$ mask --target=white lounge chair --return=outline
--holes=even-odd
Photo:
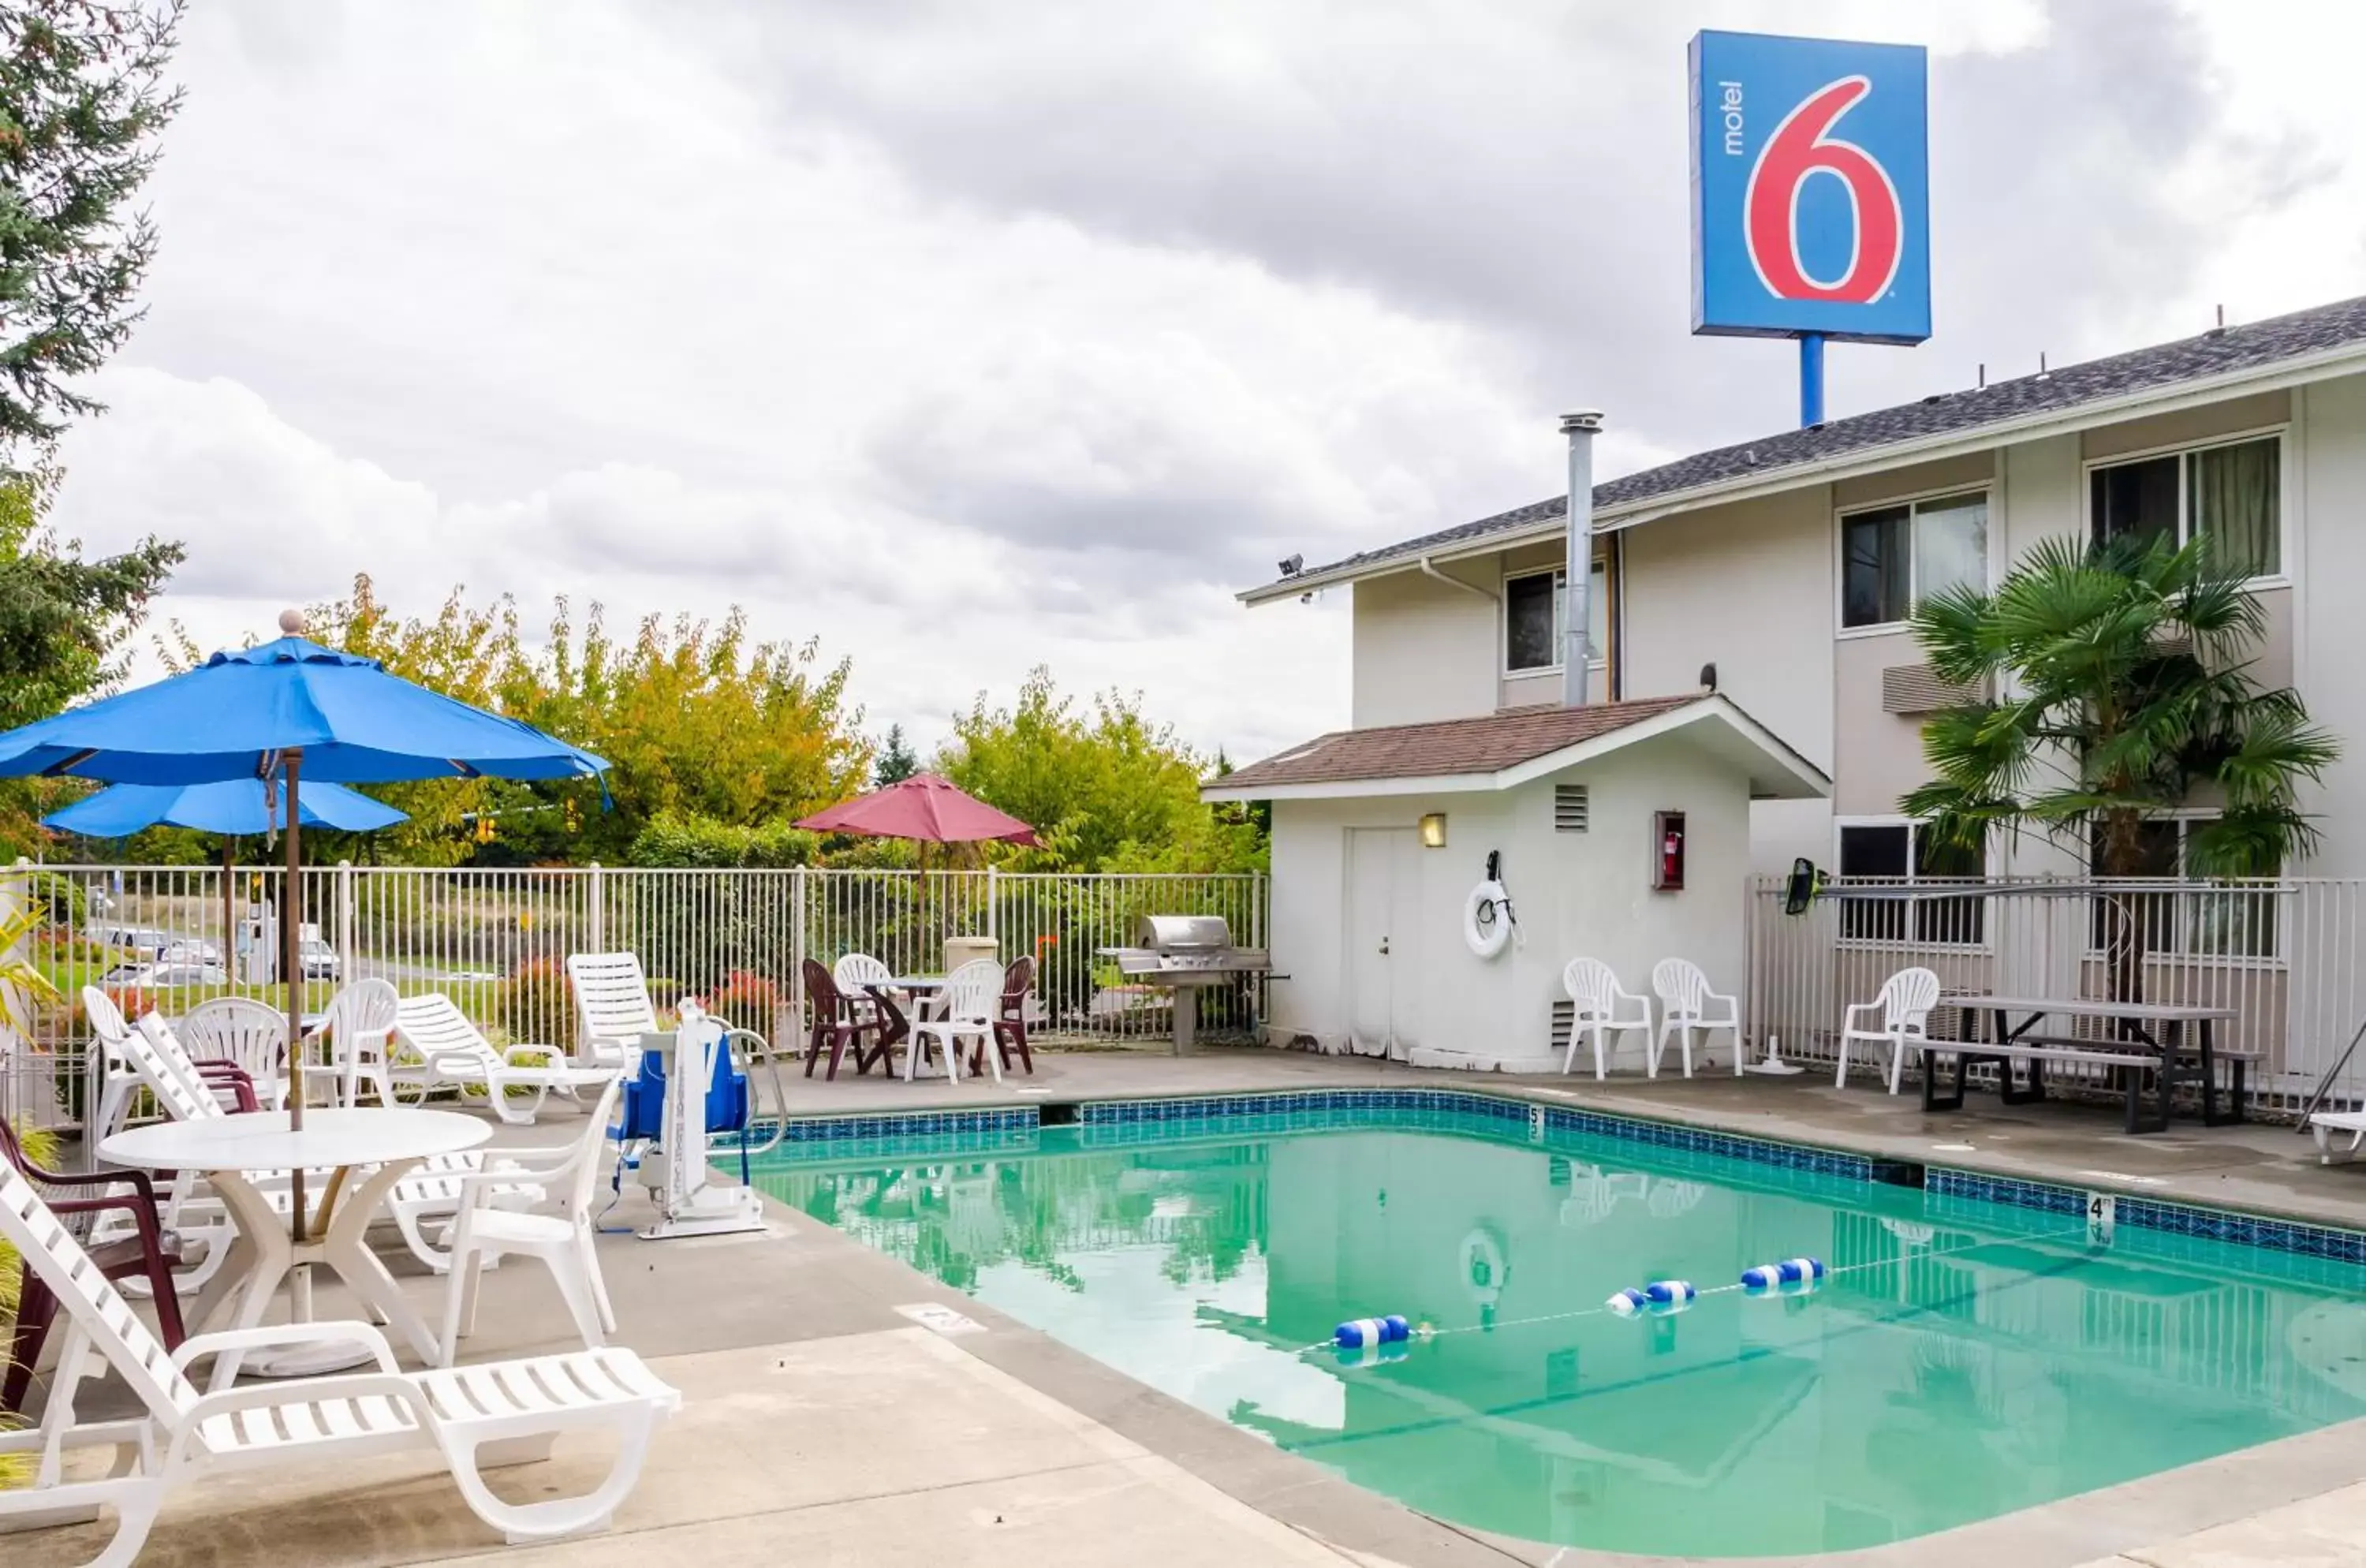
[[[0,1230],[68,1314],[58,1372],[39,1427],[0,1434],[0,1452],[37,1455],[35,1484],[0,1492],[0,1530],[88,1520],[102,1506],[116,1510],[117,1533],[89,1568],[130,1568],[168,1495],[177,1486],[247,1469],[283,1474],[300,1459],[337,1465],[385,1451],[438,1450],[470,1510],[513,1544],[602,1529],[637,1483],[658,1423],[680,1408],[681,1395],[622,1347],[418,1372],[403,1372],[377,1326],[357,1321],[274,1325],[193,1337],[169,1354],[17,1171],[0,1165]],[[580,1496],[513,1505],[493,1495],[481,1470],[541,1458],[559,1433],[585,1430],[614,1433],[620,1450],[603,1483]],[[377,1358],[369,1371],[201,1393],[187,1370],[208,1355],[322,1343],[362,1344]],[[131,1420],[84,1423],[74,1417],[79,1382],[111,1368],[124,1378],[146,1413]],[[69,1450],[112,1445],[130,1472],[68,1481],[62,1462]]]
[[[575,1058],[579,1064],[630,1071],[638,1057],[640,1036],[658,1032],[658,1021],[638,955],[631,953],[571,953],[566,962],[577,1015],[578,1031]]]
[[[1654,1072],[1672,1032],[1678,1035],[1684,1077],[1693,1077],[1692,1034],[1696,1029],[1704,1033],[1721,1029],[1732,1032],[1735,1075],[1741,1076],[1741,1017],[1737,997],[1711,992],[1707,976],[1698,965],[1682,958],[1667,958],[1655,964],[1651,981],[1662,1012],[1653,1048]]]
[[[960,1044],[963,1040],[975,1041],[997,1084],[1002,1080],[999,1055],[993,1038],[993,1023],[998,1012],[1003,975],[1001,964],[981,958],[963,964],[949,976],[941,994],[941,1006],[936,1018],[914,1022],[907,1041],[906,1079],[912,1081],[918,1055],[925,1044],[937,1044],[943,1052],[949,1079],[958,1082]]]
[[[482,1091],[503,1122],[531,1125],[551,1091],[571,1094],[614,1077],[616,1068],[572,1068],[558,1046],[521,1043],[497,1050],[445,994],[434,992],[402,998],[398,1005],[396,1026],[398,1050],[387,1075],[397,1090],[414,1089],[422,1097],[441,1086]]]
[[[451,1230],[451,1269],[442,1336],[443,1363],[455,1363],[458,1336],[474,1331],[480,1273],[509,1253],[537,1257],[547,1266],[586,1345],[596,1348],[617,1325],[597,1258],[593,1228],[593,1198],[611,1114],[622,1081],[613,1077],[578,1137],[569,1144],[542,1150],[505,1150],[502,1168],[460,1179],[460,1206]],[[548,1213],[507,1206],[518,1192],[529,1187],[558,1204],[558,1213]]]
[[[188,1010],[175,1024],[175,1032],[191,1057],[231,1061],[246,1074],[261,1109],[278,1110],[285,1106],[289,1078],[287,1019],[285,1013],[250,997],[225,996],[208,1000]]]
[[[1941,985],[1936,975],[1927,968],[1910,967],[1892,974],[1873,1001],[1846,1008],[1839,1044],[1835,1087],[1844,1087],[1852,1042],[1888,1045],[1891,1058],[1886,1085],[1890,1095],[1898,1093],[1905,1053],[1910,1047],[1919,1050],[1928,1040],[1928,1018],[1938,1003]],[[1878,1013],[1880,1021],[1878,1028],[1859,1026],[1858,1018]]]
[[[2366,1111],[2320,1111],[2310,1114],[2309,1122],[2322,1166],[2344,1162],[2356,1156],[2366,1142]],[[2345,1148],[2336,1150],[2332,1138],[2338,1133],[2347,1133],[2350,1139]]]
[[[1650,999],[1624,990],[1608,966],[1598,960],[1582,957],[1572,961],[1564,969],[1564,987],[1572,1003],[1572,1023],[1562,1073],[1570,1073],[1581,1041],[1590,1037],[1596,1080],[1606,1078],[1607,1055],[1615,1049],[1607,1037],[1625,1030],[1639,1029],[1645,1034],[1647,1076],[1657,1077],[1657,1052],[1651,1048],[1651,1010]],[[1625,1003],[1633,1003],[1632,1014],[1624,1011]]]

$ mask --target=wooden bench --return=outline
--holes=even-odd
[[[2131,1134],[2145,1128],[2142,1089],[2146,1071],[2160,1075],[2158,1123],[2165,1127],[2170,1098],[2176,1084],[2188,1077],[2182,1070],[2184,1058],[2195,1058],[2191,1077],[2199,1078],[2198,1051],[2171,1050],[2167,1059],[2149,1049],[2063,1034],[2025,1033],[2006,1043],[1934,1039],[1924,1042],[1923,1107],[1926,1111],[1962,1110],[1969,1067],[1977,1061],[1996,1061],[2000,1069],[2000,1100],[2008,1106],[2041,1102],[2047,1098],[2041,1064],[2051,1062],[2108,1067],[2124,1075],[2124,1120]],[[1953,1093],[1941,1094],[1940,1057],[1955,1058]],[[2017,1089],[2012,1083],[2011,1063],[2031,1063],[2027,1088]]]

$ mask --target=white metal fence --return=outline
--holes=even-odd
[[[2366,880],[2286,879],[2230,883],[2066,881],[2038,878],[1964,884],[1836,879],[1801,913],[1786,912],[1786,878],[1755,878],[1749,886],[1748,1032],[1760,1050],[1774,1037],[1786,1058],[1832,1061],[1844,1007],[1872,1000],[1889,974],[1914,964],[1935,971],[1946,989],[1998,995],[2134,999],[2229,1007],[2237,1016],[2217,1029],[2218,1043],[2259,1055],[2250,1073],[2252,1095],[2262,1103],[2297,1105],[2332,1068],[2366,1016],[2356,953],[2366,932]],[[2366,1101],[2366,1049],[2362,1049],[2329,1087],[2335,1102]],[[1944,1009],[1932,1032],[1953,1032]],[[2109,1033],[2108,1021],[2091,1021],[2098,1035]]]
[[[779,1042],[805,1034],[800,963],[864,951],[902,975],[940,973],[949,938],[989,937],[1005,961],[1034,955],[1037,1034],[1051,1040],[1151,1041],[1172,1030],[1171,993],[1125,981],[1100,950],[1131,943],[1136,919],[1150,912],[1222,915],[1241,945],[1267,944],[1267,879],[1262,875],[1009,874],[989,870],[944,872],[559,868],[492,870],[334,866],[305,870],[300,920],[307,1006],[317,1010],[346,978],[384,976],[407,995],[441,989],[498,1039],[571,1043],[576,1023],[563,961],[570,952],[631,951],[639,956],[661,1011],[687,994]],[[21,951],[47,974],[64,999],[29,1007],[33,1033],[0,1074],[0,1113],[70,1122],[79,1118],[81,1055],[88,1035],[78,992],[90,983],[173,1013],[222,994],[277,995],[277,870],[266,867],[22,866],[0,873],[0,890],[11,904],[39,903],[50,918]],[[1261,980],[1202,993],[1199,1027],[1205,1037],[1248,1036],[1264,1012]]]

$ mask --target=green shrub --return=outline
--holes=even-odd
[[[574,1032],[574,1010],[571,982],[561,961],[543,956],[521,962],[500,987],[498,1027],[510,1041],[564,1045]]]

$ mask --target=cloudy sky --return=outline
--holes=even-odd
[[[2349,74],[2366,31],[2349,8],[2261,0],[1986,0],[1986,4],[1256,0],[204,0],[186,25],[180,63],[189,97],[151,193],[163,239],[147,321],[96,389],[113,409],[68,438],[61,526],[98,550],[157,531],[191,550],[163,609],[209,645],[266,631],[281,605],[331,597],[366,570],[398,607],[425,613],[453,586],[517,595],[535,623],[553,592],[603,601],[613,619],[744,605],[759,631],[851,657],[867,726],[935,736],[981,689],[999,702],[1039,662],[1068,687],[1134,689],[1198,745],[1251,758],[1346,718],[1345,597],[1248,612],[1231,598],[1295,550],[1314,561],[1545,497],[1559,489],[1562,408],[1605,408],[1609,473],[1785,426],[1795,401],[1789,345],[1688,337],[1684,41],[1703,25],[1920,41],[1932,47],[1936,336],[1921,349],[1834,348],[1835,415],[1999,375],[2163,338],[2366,291],[2366,141]]]

